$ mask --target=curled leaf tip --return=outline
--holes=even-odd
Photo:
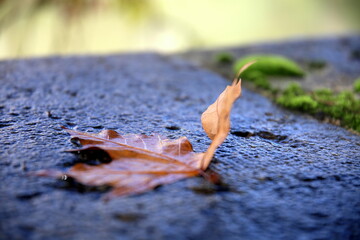
[[[254,61],[250,61],[250,62],[245,64],[245,65],[241,67],[236,75],[235,80],[234,78],[234,82],[239,83],[237,82],[241,81],[240,77],[241,73],[245,71],[248,68],[255,63],[256,63],[256,60],[252,60]]]

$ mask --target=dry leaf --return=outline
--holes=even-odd
[[[218,98],[202,115],[201,119],[204,130],[213,141],[205,153],[195,153],[190,142],[185,136],[175,140],[165,139],[159,135],[154,135],[150,136],[133,134],[123,136],[112,130],[105,130],[95,134],[85,133],[63,128],[70,134],[73,139],[78,140],[82,148],[68,151],[78,153],[93,153],[98,151],[105,153],[110,157],[111,161],[107,163],[103,163],[96,165],[91,165],[84,163],[77,163],[66,172],[62,172],[54,170],[42,170],[36,173],[40,176],[48,176],[66,179],[70,177],[85,185],[96,186],[101,186],[106,185],[114,188],[106,197],[108,199],[115,196],[122,196],[145,192],[159,185],[175,182],[181,179],[201,175],[211,179],[211,177],[204,173],[210,163],[216,149],[225,139],[230,129],[230,112],[233,104],[241,94],[241,81],[235,78],[234,82],[223,91]],[[253,62],[246,65],[240,70],[239,74],[253,63]]]
[[[216,150],[223,142],[226,138],[230,130],[230,115],[231,109],[234,103],[241,95],[241,79],[239,79],[239,75],[245,70],[252,65],[255,61],[246,64],[240,69],[238,73],[231,86],[227,86],[225,90],[221,93],[214,103],[209,106],[205,112],[201,116],[202,125],[206,133],[212,142],[208,149],[205,153],[201,162],[200,166],[202,169],[206,169],[212,159],[214,154]]]
[[[78,163],[65,173],[54,171],[44,170],[37,173],[38,175],[65,178],[70,177],[81,183],[86,185],[97,186],[108,185],[113,187],[113,191],[108,194],[106,198],[110,198],[113,196],[121,196],[144,192],[162,184],[171,183],[181,179],[198,175],[203,172],[198,168],[203,154],[194,152],[191,144],[185,136],[175,140],[169,140],[157,135],[150,136],[142,135],[130,135],[122,136],[116,132],[111,130],[104,130],[97,134],[84,133],[64,128],[72,137],[72,139],[78,140],[83,147],[79,149],[69,150],[69,152],[85,153],[88,151],[103,151],[107,153],[112,160],[110,163],[104,163],[97,165],[90,165],[83,163]]]

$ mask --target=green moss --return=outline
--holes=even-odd
[[[353,93],[348,91],[343,91],[336,96],[335,101],[335,105],[337,105],[347,109],[352,109],[353,105],[356,101]]]
[[[225,64],[229,64],[233,62],[234,60],[234,59],[233,55],[227,52],[222,52],[215,55],[215,61],[216,63]]]
[[[264,78],[267,76],[260,71],[256,70],[251,70],[253,71],[248,71],[246,75],[246,79],[249,80],[253,81],[259,78]],[[240,75],[243,77],[243,74]]]
[[[313,92],[314,96],[318,97],[318,98],[326,100],[331,97],[333,96],[333,92],[332,90],[327,88],[322,88],[324,89],[318,89]]]
[[[266,90],[270,90],[271,89],[271,85],[269,81],[265,75],[260,72],[255,70],[256,71],[252,71],[247,74],[246,79],[252,81],[256,87],[261,88]]]
[[[326,98],[321,99],[319,111],[326,114],[334,119],[339,119],[342,125],[348,127],[360,132],[360,101],[355,98],[353,93],[348,91],[344,91],[336,95],[334,94]]]
[[[298,83],[291,83],[282,93],[276,100],[276,102],[285,107],[298,110],[305,111],[314,111],[318,105],[316,101],[311,98],[311,97],[306,95],[305,91],[302,88]]]
[[[271,90],[271,85],[269,81],[266,77],[260,77],[262,78],[257,78],[253,81],[256,87],[261,88],[267,90]]]
[[[288,108],[297,110],[309,112],[311,113],[315,111],[318,105],[318,103],[311,98],[311,97],[307,95],[302,95],[304,96],[290,96],[292,97],[286,96],[282,96],[277,99],[277,103],[278,103],[283,106]]]
[[[331,119],[338,120],[340,121],[341,125],[352,129],[356,131],[360,132],[360,100],[356,99],[353,93],[348,91],[343,91],[336,95],[331,89],[321,89],[308,93],[303,90],[300,85],[296,83],[291,83],[285,90],[280,93],[276,99],[277,103],[287,108],[301,111],[312,114],[318,114],[326,116]]]
[[[354,91],[358,93],[360,93],[360,78],[356,79],[358,80],[355,80],[353,87],[354,85]]]
[[[351,124],[351,119],[355,117],[355,119],[358,113],[360,117],[360,101],[356,100],[352,92],[344,91],[334,97],[334,99],[333,103],[330,108],[328,107],[327,109],[329,114],[335,118],[339,119],[344,120],[344,123],[349,124]]]
[[[299,84],[295,83],[291,83],[276,100],[277,103],[285,107],[296,110],[304,111],[312,113],[315,112],[316,108],[318,107],[318,103],[310,96],[305,94],[304,90],[303,90]]]
[[[283,91],[283,95],[290,96],[300,96],[305,94],[305,92],[300,85],[301,84],[295,83],[290,83],[287,88]]]
[[[304,74],[303,70],[293,61],[284,57],[276,55],[250,55],[236,61],[234,65],[234,71],[236,72],[243,66],[247,63],[251,61],[256,60],[256,64],[253,65],[245,71],[244,71],[242,75],[245,79],[249,73],[250,75],[252,71],[256,71],[261,72],[264,76],[303,76]]]

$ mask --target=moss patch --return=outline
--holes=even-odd
[[[234,60],[234,59],[233,55],[227,52],[222,52],[215,55],[215,62],[217,63],[224,64],[228,64],[233,62]]]
[[[309,113],[316,116],[322,116],[330,119],[339,121],[340,125],[354,130],[360,132],[360,100],[356,99],[353,92],[343,91],[337,94],[333,93],[330,89],[321,89],[311,92],[305,92],[298,83],[292,83],[281,93],[275,97],[276,102],[284,107]]]
[[[359,77],[356,81],[355,79],[354,86],[354,91],[358,93],[360,93],[360,79]]]

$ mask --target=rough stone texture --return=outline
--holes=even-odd
[[[85,131],[95,132],[105,129],[113,129],[123,133],[160,133],[171,138],[187,136],[198,152],[205,151],[210,141],[201,128],[200,115],[207,106],[212,103],[227,84],[226,80],[208,71],[199,69],[184,61],[152,54],[32,59],[0,62],[0,109],[1,113],[0,164],[0,239],[258,239],[355,239],[360,237],[360,171],[360,137],[336,126],[321,123],[311,118],[283,110],[263,97],[248,90],[243,90],[243,97],[237,102],[232,114],[232,132],[217,152],[211,168],[221,175],[228,188],[213,187],[200,177],[183,180],[137,196],[118,198],[106,203],[101,200],[102,194],[100,190],[68,185],[59,180],[30,176],[30,172],[42,169],[65,169],[78,161],[75,156],[61,151],[73,147],[68,136],[59,126],[63,125]]]

